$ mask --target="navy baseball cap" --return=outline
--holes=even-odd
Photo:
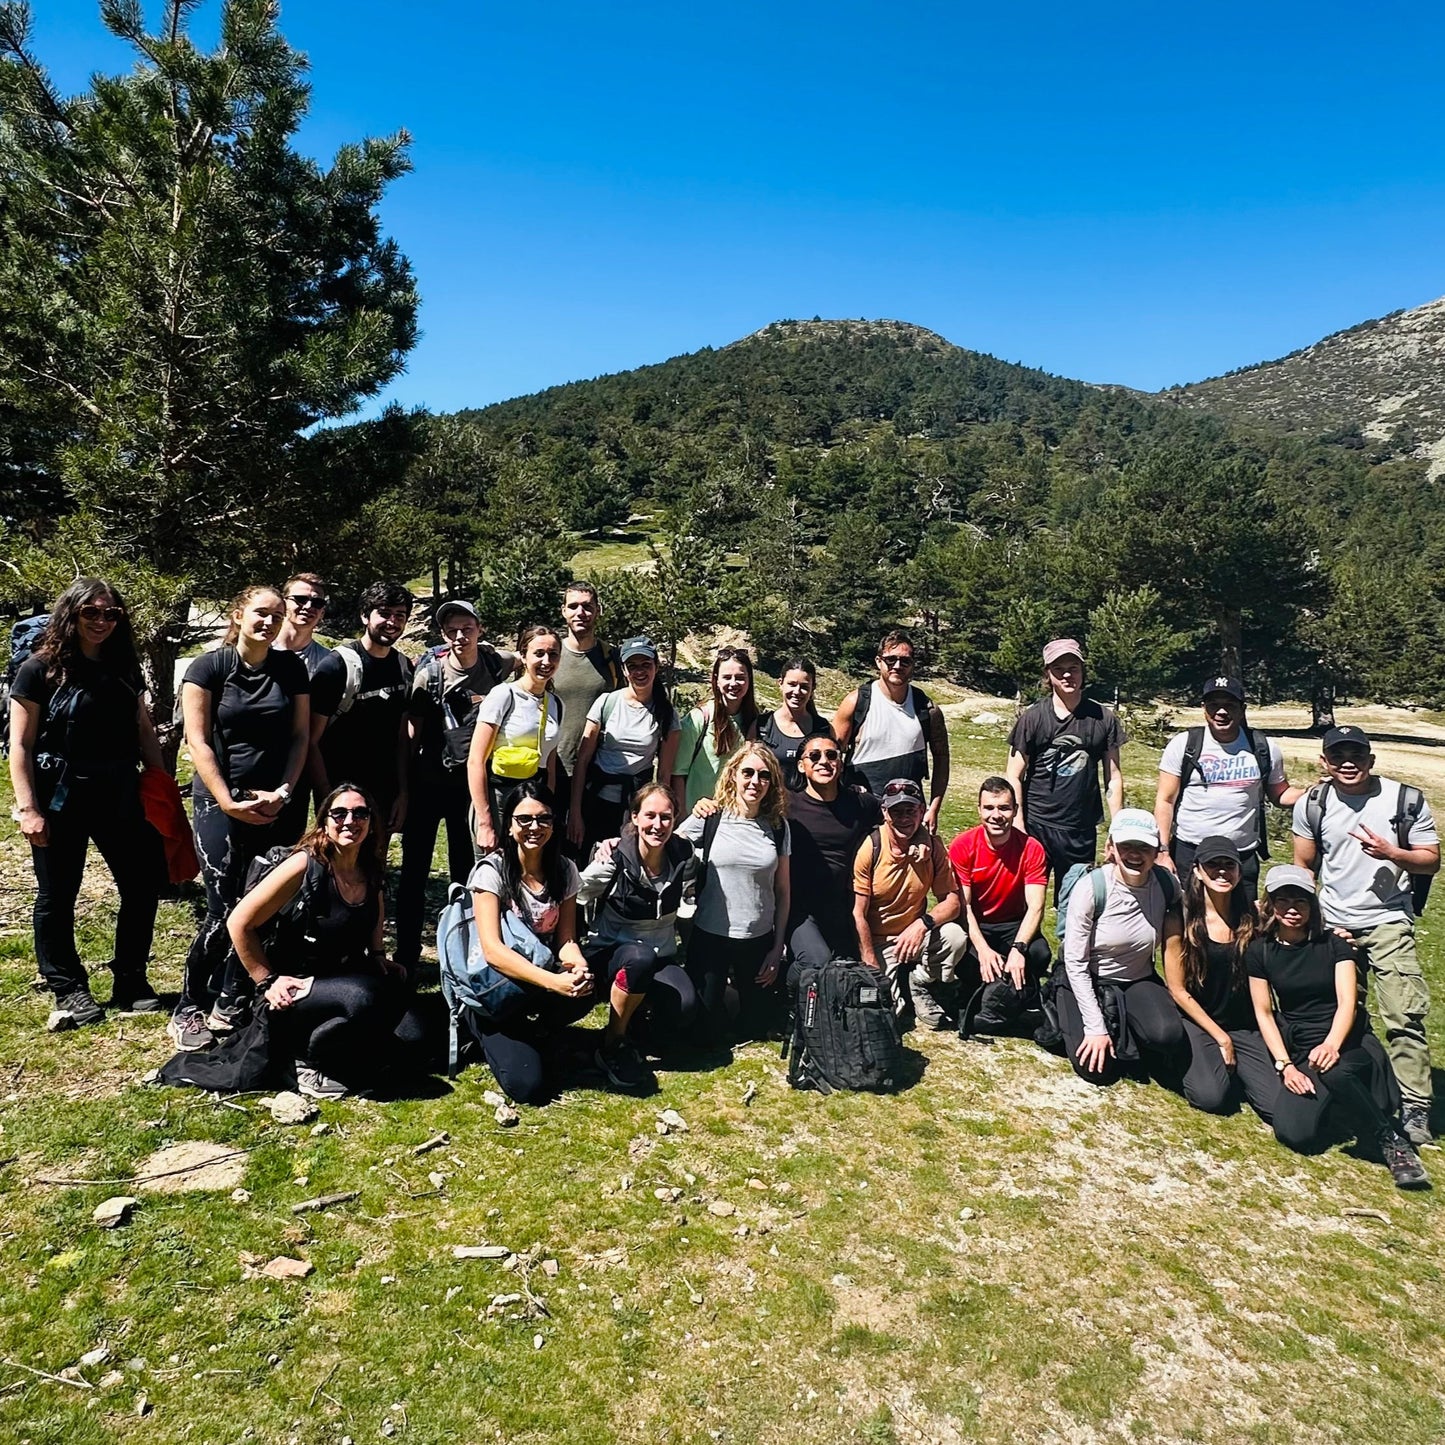
[[[1241,680],[1226,676],[1215,676],[1206,680],[1201,691],[1201,697],[1206,699],[1212,694],[1223,693],[1233,698],[1242,704],[1246,701],[1244,689]]]
[[[1348,745],[1358,746],[1370,750],[1371,744],[1368,735],[1359,727],[1349,724],[1334,727],[1326,731],[1322,740],[1322,749],[1327,752],[1332,748]]]

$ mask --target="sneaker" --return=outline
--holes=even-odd
[[[205,1020],[206,1025],[214,1033],[228,1033],[245,1023],[251,1011],[251,1000],[222,996],[217,998]]]
[[[136,972],[115,969],[110,1007],[118,1012],[135,1014],[160,1012],[162,1002],[150,984],[143,969]]]
[[[1401,1111],[1401,1121],[1402,1131],[1411,1143],[1417,1147],[1432,1143],[1434,1138],[1430,1126],[1430,1107],[1427,1103],[1410,1101],[1403,1104]]]
[[[309,1098],[317,1100],[335,1100],[343,1098],[350,1092],[344,1084],[324,1074],[304,1060],[297,1060],[294,1065],[297,1078],[297,1092]]]
[[[1429,1188],[1429,1179],[1410,1141],[1402,1134],[1392,1129],[1381,1135],[1379,1142],[1384,1161],[1391,1174],[1397,1188],[1404,1189]]]
[[[167,1033],[179,1052],[194,1052],[207,1049],[215,1043],[215,1038],[199,1008],[193,1005],[177,1010],[167,1024]]]
[[[84,1027],[102,1023],[105,1018],[105,1012],[92,996],[87,985],[81,985],[64,994],[57,995],[55,1012],[68,1016],[72,1027]]]
[[[653,1081],[651,1072],[634,1047],[624,1038],[610,1044],[604,1043],[597,1048],[594,1055],[594,1062],[614,1088],[625,1091],[637,1091],[645,1088]]]

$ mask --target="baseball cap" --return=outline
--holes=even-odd
[[[1201,863],[1226,859],[1231,860],[1238,864],[1242,863],[1240,851],[1233,840],[1223,835],[1214,835],[1207,838],[1196,847],[1194,860]]]
[[[480,624],[480,619],[473,605],[463,600],[456,599],[444,602],[437,610],[435,615],[438,627],[443,626],[448,615],[459,611]]]
[[[1322,740],[1322,749],[1327,751],[1336,746],[1353,745],[1370,749],[1370,740],[1363,730],[1356,726],[1347,724],[1334,727],[1326,731]]]
[[[1266,892],[1271,894],[1287,887],[1298,889],[1312,896],[1316,895],[1316,884],[1313,875],[1305,868],[1291,864],[1281,864],[1271,868],[1265,877],[1264,884]]]
[[[1108,836],[1111,841],[1120,842],[1128,841],[1140,843],[1158,849],[1160,845],[1160,837],[1157,823],[1152,814],[1141,808],[1123,808],[1115,814],[1108,830]]]
[[[1042,655],[1044,665],[1047,667],[1060,658],[1071,654],[1084,661],[1084,654],[1081,644],[1073,638],[1059,638],[1049,642],[1044,646]]]
[[[1225,676],[1215,676],[1206,680],[1201,691],[1201,697],[1205,698],[1215,693],[1225,693],[1242,704],[1246,699],[1242,682],[1236,678]]]
[[[635,657],[647,657],[654,662],[658,662],[658,654],[655,646],[648,637],[641,635],[626,639],[619,645],[619,659],[624,663]]]
[[[897,806],[910,804],[922,807],[925,803],[922,790],[918,783],[910,779],[898,778],[890,781],[885,785],[880,800],[881,807],[886,811]]]

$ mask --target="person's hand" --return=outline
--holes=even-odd
[[[261,797],[253,796],[239,801],[231,800],[220,805],[226,815],[236,821],[252,826],[264,826],[273,821],[274,815],[266,812]]]
[[[1085,1036],[1075,1055],[1081,1067],[1087,1073],[1097,1073],[1101,1072],[1107,1059],[1113,1055],[1114,1048],[1108,1033]]]
[[[1316,1090],[1313,1081],[1291,1063],[1287,1065],[1282,1074],[1282,1079],[1285,1087],[1294,1094],[1304,1096],[1315,1094]]]
[[[894,957],[899,963],[912,964],[917,960],[921,953],[928,934],[927,927],[921,918],[916,920],[894,939]]]
[[[1338,937],[1349,943],[1353,944],[1355,941],[1353,934],[1346,928],[1336,926],[1331,931]]]
[[[1026,959],[1024,954],[1017,949],[1011,949],[1005,957],[1004,967],[1015,988],[1020,991],[1024,990],[1026,979]]]
[[[567,839],[573,847],[580,848],[584,839],[584,829],[580,803],[575,803],[570,809],[567,826]]]
[[[562,996],[571,998],[584,997],[592,991],[592,979],[589,972],[565,970],[548,974],[548,989]]]
[[[923,819],[923,826],[931,834],[937,834],[938,819],[942,803],[942,797],[937,797],[932,800],[925,811]]]
[[[405,979],[408,972],[406,966],[398,960],[382,954],[375,956],[383,974],[394,977]]]
[[[1158,865],[1164,868],[1178,878],[1178,869],[1175,861],[1167,848],[1160,848],[1156,860]]]
[[[285,801],[276,790],[258,790],[255,795],[255,800],[258,812],[269,820],[274,820],[280,813],[285,805]]]
[[[606,864],[611,862],[620,840],[616,838],[603,839],[597,844],[593,852],[592,861]]]
[[[1223,1038],[1217,1041],[1225,1067],[1232,1070],[1236,1065],[1235,1048],[1231,1037],[1226,1033]]]
[[[985,943],[977,949],[982,982],[990,983],[1001,977],[1007,964],[1007,958]]]
[[[476,839],[478,847],[483,854],[489,854],[496,851],[498,846],[497,833],[491,817],[478,817],[476,827]]]
[[[1308,1061],[1322,1072],[1327,1071],[1339,1061],[1339,1049],[1327,1039],[1309,1052]]]
[[[761,987],[770,987],[776,979],[780,968],[783,947],[781,943],[769,951],[756,977],[756,983]]]
[[[1389,862],[1398,863],[1402,850],[1392,841],[1361,824],[1349,835],[1360,842],[1362,851],[1371,858]]]
[[[387,832],[394,834],[400,832],[404,825],[408,803],[408,794],[403,790],[397,796],[391,807],[387,821]]]
[[[19,809],[18,825],[23,838],[33,847],[42,848],[48,846],[49,838],[47,816],[34,806]]]
[[[291,1006],[297,996],[305,988],[305,981],[293,976],[281,975],[274,978],[266,989],[263,996],[272,1009],[281,1010]]]
[[[704,796],[698,799],[692,810],[691,817],[705,818],[718,811],[719,805],[713,797]]]

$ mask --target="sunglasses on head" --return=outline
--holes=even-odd
[[[371,809],[365,805],[358,805],[353,807],[334,807],[328,810],[327,816],[334,823],[340,825],[349,819],[358,823],[370,821]]]
[[[97,604],[84,604],[79,609],[79,615],[84,620],[92,622],[101,621],[113,623],[120,621],[126,616],[125,610],[121,607],[113,605],[108,606]]]

